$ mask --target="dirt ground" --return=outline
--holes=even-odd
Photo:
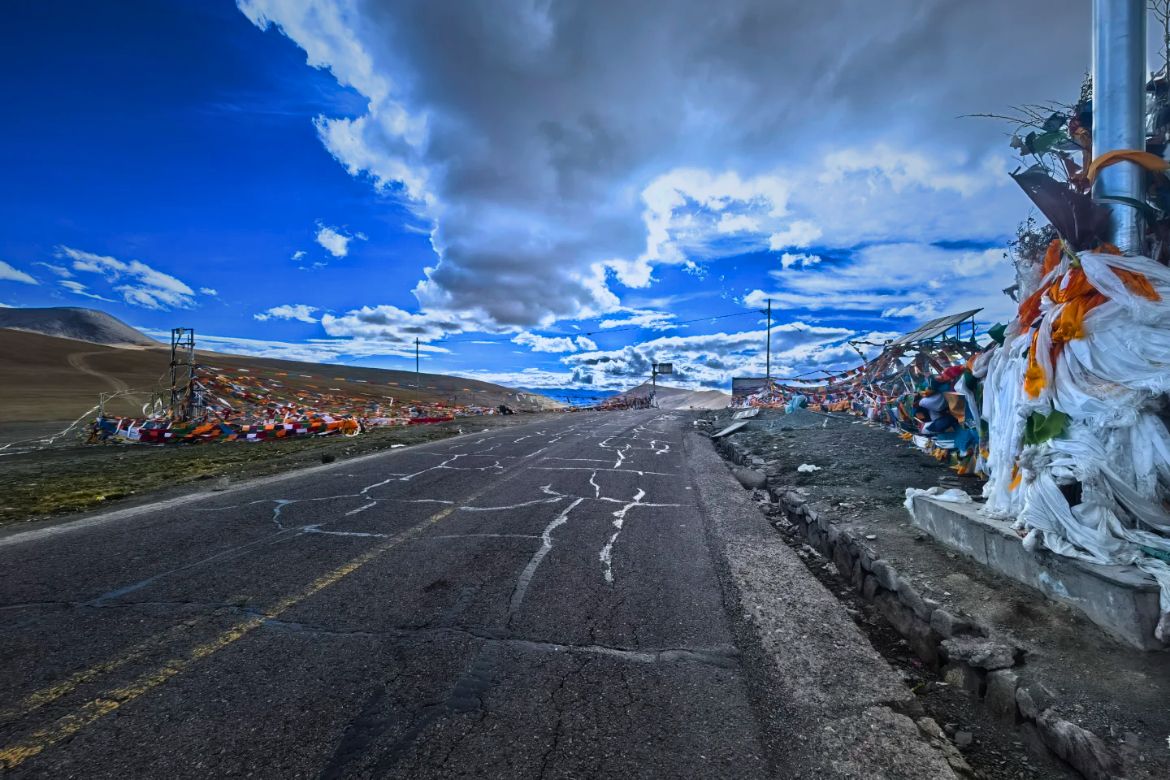
[[[106,505],[122,506],[170,495],[200,481],[225,479],[232,481],[271,474],[426,441],[551,418],[558,412],[463,417],[448,423],[379,428],[352,438],[334,435],[259,442],[220,442],[180,445],[108,444],[88,445],[72,442],[22,454],[0,455],[0,526],[20,524]]]
[[[1170,654],[1137,651],[1109,637],[1071,608],[1048,600],[937,543],[913,526],[903,504],[906,488],[959,487],[979,497],[982,481],[957,475],[889,431],[847,416],[765,411],[737,436],[768,469],[780,471],[782,483],[801,487],[839,525],[864,538],[925,596],[935,599],[954,612],[970,614],[1025,650],[1024,671],[1056,692],[1061,716],[1095,732],[1121,753],[1137,757],[1158,776],[1170,776],[1170,708]],[[939,723],[950,722],[976,735],[967,757],[990,777],[1060,777],[1065,770],[1057,764],[1046,767],[1040,758],[1026,749],[1029,735],[997,724],[962,692],[949,688],[919,663],[902,640],[871,607],[852,597],[852,588],[838,581],[834,567],[792,535],[788,541],[800,550],[810,568],[847,602],[878,648],[905,673]],[[819,467],[818,471],[797,472],[802,463]],[[715,428],[730,416],[726,412],[718,414]],[[774,515],[778,528],[787,525]]]

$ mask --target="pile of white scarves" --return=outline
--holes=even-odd
[[[1148,551],[1170,552],[1170,513],[1165,502],[1170,495],[1170,436],[1162,416],[1170,383],[1170,270],[1148,258],[1085,253],[1077,257],[1088,281],[1109,299],[1084,315],[1083,337],[1067,341],[1053,360],[1051,330],[1064,305],[1043,297],[1038,328],[1036,360],[1048,381],[1034,399],[1024,388],[1034,323],[1013,321],[1005,333],[1005,343],[974,368],[977,375],[985,371],[983,413],[990,426],[985,512],[1014,519],[1028,548],[1042,546],[1059,554],[1102,564],[1133,564],[1152,575],[1160,585],[1163,616],[1156,634],[1161,641],[1170,641],[1170,565]],[[1055,409],[1070,417],[1063,434],[1033,446],[1023,444],[1025,422],[1035,412],[1048,417]],[[1161,300],[1151,300],[1131,291],[1113,269],[1143,273]],[[1067,255],[1040,283],[1045,288],[1065,280],[1074,260]],[[1080,502],[1072,507],[1059,486],[1081,483]]]

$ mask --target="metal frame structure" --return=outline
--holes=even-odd
[[[170,393],[169,413],[173,420],[184,421],[191,419],[195,402],[195,337],[193,328],[171,328]]]

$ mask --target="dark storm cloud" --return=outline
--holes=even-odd
[[[369,98],[368,114],[353,120],[326,117],[318,122],[323,142],[348,169],[402,190],[434,225],[433,242],[440,259],[415,290],[423,307],[466,312],[498,325],[524,327],[615,310],[619,302],[607,264],[629,285],[646,285],[653,264],[684,261],[706,226],[690,224],[692,242],[677,241],[672,192],[693,203],[696,172],[736,172],[743,181],[764,174],[747,199],[708,189],[709,208],[738,216],[750,235],[823,235],[823,240],[862,241],[872,233],[919,229],[914,221],[926,206],[957,212],[922,219],[925,238],[962,229],[1007,232],[1002,218],[1012,210],[978,202],[971,193],[999,184],[985,156],[1003,149],[1002,127],[956,115],[1074,94],[1089,53],[1087,2],[991,0],[899,0],[823,3],[748,0],[657,2],[501,2],[238,0],[256,23],[275,22],[320,65]],[[874,188],[873,197],[845,203],[824,174],[824,156],[846,148],[862,156],[881,143],[892,162],[878,173],[848,167]],[[951,183],[945,198],[931,190],[945,173]],[[795,215],[805,220],[797,232],[789,230]]]

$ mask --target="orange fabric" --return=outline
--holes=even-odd
[[[1140,296],[1152,301],[1161,301],[1161,296],[1153,287],[1146,276],[1139,272],[1135,272],[1123,269],[1114,269],[1115,273],[1119,276],[1130,291],[1136,295]]]
[[[1037,398],[1047,384],[1045,372],[1036,359],[1039,330],[1033,332],[1027,367],[1025,374],[1024,386],[1026,391],[1031,398]]]
[[[1144,151],[1132,150],[1115,150],[1103,154],[1091,161],[1086,170],[1086,175],[1089,181],[1093,182],[1101,170],[1122,161],[1127,161],[1136,164],[1150,172],[1161,172],[1170,169],[1170,163],[1158,156]]]
[[[1051,330],[1054,356],[1059,352],[1059,345],[1071,340],[1084,338],[1084,318],[1087,313],[1107,300],[1104,295],[1095,292],[1090,295],[1081,296],[1070,301],[1065,305]]]
[[[1047,247],[1043,261],[1042,270],[1042,275],[1046,275],[1056,268],[1060,261],[1062,254],[1062,241],[1059,239],[1053,239]]]

